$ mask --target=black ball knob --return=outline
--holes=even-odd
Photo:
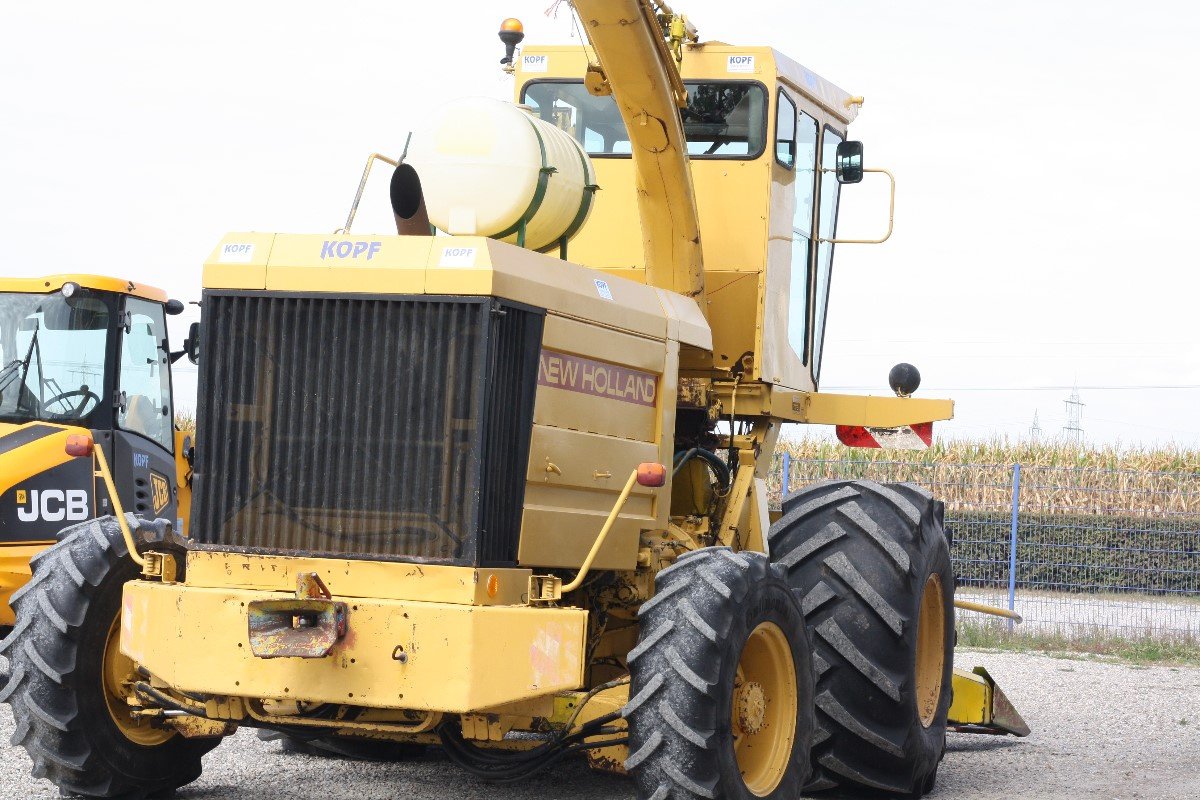
[[[913,394],[919,388],[921,380],[919,371],[915,366],[908,363],[899,363],[890,370],[888,377],[888,381],[891,388],[898,396],[905,397]]]

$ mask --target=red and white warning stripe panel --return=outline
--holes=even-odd
[[[932,444],[933,422],[926,422],[892,428],[836,425],[836,435],[840,442],[850,447],[891,449],[898,450],[925,450]]]

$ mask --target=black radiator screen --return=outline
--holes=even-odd
[[[501,564],[515,562],[544,312],[485,298],[445,297],[334,297],[205,292],[191,533],[200,544],[259,551],[466,564]]]

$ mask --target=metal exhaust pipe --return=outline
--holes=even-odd
[[[433,231],[426,208],[420,179],[415,169],[408,164],[402,163],[394,171],[390,185],[390,197],[398,234],[427,236],[432,235]]]

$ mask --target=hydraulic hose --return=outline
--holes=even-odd
[[[687,462],[695,457],[701,458],[708,463],[721,487],[723,492],[728,491],[731,483],[731,475],[729,467],[723,460],[712,451],[698,447],[694,447],[689,450],[677,452],[674,458],[674,466],[672,476],[678,473]]]

